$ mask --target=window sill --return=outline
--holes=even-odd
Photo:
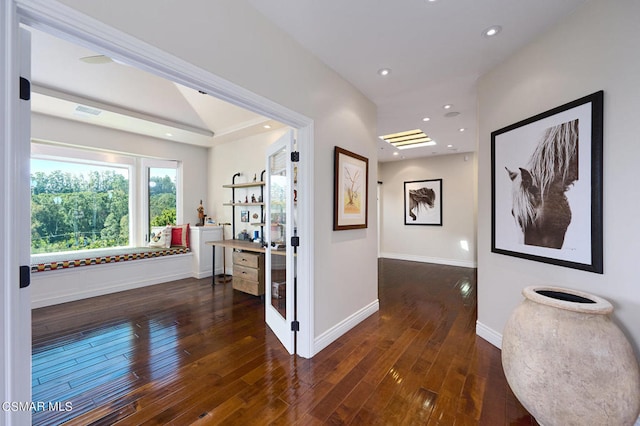
[[[185,247],[172,247],[167,249],[143,247],[125,247],[127,248],[71,253],[67,252],[58,254],[34,255],[31,256],[31,273],[68,269],[85,266],[114,263],[136,260],[155,258],[165,256],[190,253],[190,249]]]

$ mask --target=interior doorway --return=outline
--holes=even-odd
[[[313,264],[311,244],[313,240],[313,227],[310,221],[313,200],[312,183],[313,169],[310,154],[313,150],[313,120],[221,79],[210,73],[154,48],[136,39],[92,19],[62,7],[43,10],[25,7],[19,4],[16,8],[17,13],[3,21],[4,33],[17,33],[19,23],[24,23],[43,31],[53,33],[69,41],[93,47],[107,55],[186,86],[217,96],[229,102],[284,123],[296,129],[298,133],[297,143],[300,154],[300,172],[298,176],[300,191],[304,196],[299,198],[299,217],[298,232],[304,239],[298,250],[298,316],[301,321],[298,336],[298,355],[310,358],[313,354],[313,282],[311,273]],[[7,69],[14,70],[13,65],[19,62],[18,40],[8,38],[3,46],[3,51],[7,52]],[[29,394],[30,379],[21,373],[5,381],[7,386],[23,390],[13,394]],[[24,358],[27,354],[22,351],[21,346],[5,346],[9,359]],[[28,188],[22,188],[11,201],[20,204],[29,198]],[[12,333],[29,335],[30,321],[23,321]],[[18,113],[5,111],[4,122],[10,121]],[[3,299],[4,307],[10,307],[16,300],[11,298]],[[21,161],[27,161],[28,153],[23,151]],[[27,235],[21,235],[21,239],[28,239]],[[28,316],[28,312],[23,312],[22,316]],[[6,308],[5,313],[14,311]]]

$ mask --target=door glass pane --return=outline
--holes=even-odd
[[[286,222],[288,218],[286,216],[286,200],[288,189],[286,171],[287,158],[286,148],[277,152],[269,157],[270,193],[269,222],[272,248],[271,253],[271,305],[286,319],[286,252],[285,248],[286,240]]]

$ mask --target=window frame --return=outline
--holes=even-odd
[[[139,237],[142,245],[146,245],[149,240],[150,223],[149,216],[150,203],[149,194],[149,170],[152,168],[176,169],[176,180],[175,184],[176,192],[176,224],[182,223],[182,171],[181,162],[177,160],[168,160],[153,158],[139,157],[138,168],[140,175],[139,199],[140,205],[138,213],[138,221],[140,225],[138,229],[140,233]]]
[[[183,198],[182,171],[182,162],[178,160],[172,160],[146,157],[139,155],[114,152],[86,147],[67,146],[33,139],[31,143],[31,152],[30,159],[48,160],[79,164],[127,168],[129,175],[129,246],[111,247],[115,250],[124,247],[143,247],[147,245],[149,228],[149,168],[176,168],[176,223],[182,223],[183,213],[182,202]],[[84,249],[82,250],[74,250],[73,253],[90,253],[97,249]],[[31,254],[32,257],[43,256],[61,252]],[[103,248],[97,250],[108,250],[112,248]]]

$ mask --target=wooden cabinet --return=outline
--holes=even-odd
[[[258,296],[263,295],[265,291],[264,282],[264,254],[244,251],[237,251],[233,253],[233,276],[232,285],[234,289]]]

